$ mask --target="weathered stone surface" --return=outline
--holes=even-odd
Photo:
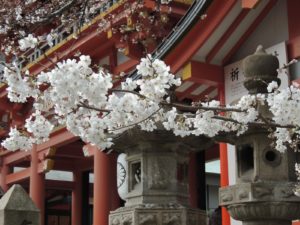
[[[220,205],[227,207],[227,209],[232,217],[237,220],[242,220],[244,224],[249,225],[266,224],[291,224],[291,221],[299,218],[300,210],[299,198],[293,194],[293,189],[295,186],[296,182],[258,182],[254,183],[243,183],[221,188],[219,198]]]
[[[225,206],[233,218],[242,221],[244,225],[290,225],[292,220],[299,219],[300,211],[300,198],[296,197],[293,192],[297,179],[295,174],[294,167],[299,158],[299,153],[290,150],[283,154],[279,153],[273,146],[267,129],[262,128],[256,129],[253,128],[242,135],[237,137],[235,143],[236,147],[237,169],[237,184],[220,189],[219,199],[220,205]],[[275,56],[267,55],[260,46],[255,54],[247,57],[243,63],[246,79],[244,85],[248,90],[250,94],[266,93],[268,83],[272,81],[278,81],[277,75],[278,61]],[[264,118],[270,118],[270,112],[266,104],[258,104],[257,108],[260,114]]]
[[[294,170],[294,166],[300,156],[299,153],[296,153],[292,150],[288,150],[286,153],[282,154],[275,149],[272,145],[272,141],[268,137],[268,132],[261,131],[255,130],[247,133],[238,137],[236,141],[237,174],[237,182],[240,183],[250,182],[265,181],[284,181],[289,182],[297,180],[296,175]]]
[[[250,202],[266,202],[264,201],[273,202],[295,202],[299,204],[299,197],[295,196],[293,192],[293,189],[297,183],[293,182],[257,182],[255,183],[243,183],[220,188],[219,195],[219,199],[220,205],[225,206],[232,204],[238,204]]]
[[[189,209],[188,178],[188,172],[189,152],[202,150],[213,143],[205,137],[191,137],[183,138],[177,137],[171,132],[159,129],[154,132],[144,132],[137,129],[131,129],[123,134],[115,141],[114,150],[126,153],[126,168],[128,168],[128,174],[126,183],[128,192],[125,196],[126,206],[110,213],[110,225],[202,225],[206,224],[206,216],[204,212],[197,210]]]
[[[7,191],[5,195],[1,198],[0,203],[0,225],[39,225],[40,218],[40,214],[38,209],[35,205],[24,189],[19,185],[15,185]]]
[[[128,193],[126,199],[126,206],[142,204],[157,204],[176,203],[186,205],[188,205],[188,175],[187,171],[188,167],[188,155],[185,151],[180,152],[180,149],[170,148],[164,148],[160,147],[160,153],[148,151],[146,152],[140,149],[140,154],[134,154],[129,152],[127,156],[127,161],[129,170],[128,183]]]
[[[110,214],[109,221],[109,225],[206,225],[206,215],[205,211],[198,210],[185,207],[180,205],[174,204],[144,204],[131,207],[126,207],[120,208]]]
[[[128,172],[127,180],[128,192],[126,199],[126,206],[145,204],[158,204],[175,203],[188,206],[189,197],[188,190],[188,171],[189,153],[192,151],[199,151],[213,143],[204,137],[191,137],[183,138],[177,137],[171,132],[159,129],[153,132],[145,132],[134,128],[122,134],[119,138],[115,140],[114,150],[126,153],[126,157]]]
[[[139,148],[143,148],[145,150],[155,151],[159,153],[161,149],[156,147],[162,146],[166,146],[166,147],[170,144],[174,145],[175,144],[184,151],[199,151],[204,150],[208,148],[214,144],[213,140],[204,136],[189,136],[185,137],[175,136],[172,131],[168,131],[163,128],[159,128],[151,132],[141,131],[139,127],[135,127],[121,134],[114,138],[114,144],[112,147],[115,151],[125,153],[132,152],[135,150],[139,151]]]
[[[280,80],[277,76],[277,70],[279,67],[279,61],[276,56],[271,55],[266,53],[260,44],[254,54],[247,57],[243,60],[243,66],[246,78],[244,82],[244,85],[248,90],[250,94],[261,93],[268,93],[267,88],[269,82],[276,81],[280,86]]]

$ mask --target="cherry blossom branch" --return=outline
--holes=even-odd
[[[130,127],[136,126],[137,125],[143,122],[144,122],[153,116],[161,110],[161,107],[160,107],[152,113],[147,117],[137,122],[124,126],[122,126],[122,127],[109,130],[107,131],[110,132],[111,132],[123,129]]]
[[[219,107],[199,106],[201,105],[197,106],[188,105],[181,103],[175,103],[161,102],[160,104],[168,106],[173,106],[177,108],[182,108],[186,110],[192,111],[196,111],[200,109],[205,110],[217,111],[230,112],[246,112],[246,110],[236,109],[238,108],[233,108]]]
[[[282,70],[286,69],[292,65],[293,64],[297,63],[299,61],[296,59],[292,59],[291,61],[286,64],[285,64],[281,67],[277,69],[277,72],[282,72]]]
[[[277,123],[268,123],[254,122],[250,122],[246,124],[240,122],[231,118],[226,117],[222,116],[213,116],[212,118],[224,121],[231,122],[238,124],[251,126],[258,127],[262,127],[279,128],[283,128],[292,129],[297,127],[293,125],[281,125]]]
[[[100,109],[86,104],[86,103],[81,102],[77,105],[80,107],[81,107],[94,110],[100,112],[105,112],[109,113],[113,110],[104,109]]]
[[[111,89],[111,92],[117,92],[130,93],[138,96],[143,99],[146,99],[147,97],[135,91],[126,90],[116,89]]]
[[[82,22],[85,15],[85,12],[88,5],[89,0],[85,0],[84,4],[83,11],[81,18],[80,17],[79,22]]]
[[[52,13],[48,16],[42,20],[38,22],[42,24],[43,23],[45,23],[49,21],[55,17],[60,15],[65,12],[65,11],[69,9],[76,3],[77,3],[77,0],[71,0],[70,2],[64,5],[64,6]]]

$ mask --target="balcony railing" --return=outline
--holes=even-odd
[[[23,57],[20,57],[19,65],[19,69],[28,69],[31,65],[33,63],[40,60],[45,54],[47,55],[53,52],[59,46],[63,44],[70,39],[74,37],[80,32],[84,30],[92,24],[104,17],[109,12],[117,7],[122,4],[126,0],[109,0],[104,3],[101,6],[95,13],[96,17],[88,25],[79,21],[75,22],[72,26],[66,29],[62,26],[57,27],[54,31],[55,36],[52,41],[52,47],[45,43],[40,46],[32,51],[28,51],[23,54]]]

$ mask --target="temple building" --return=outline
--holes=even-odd
[[[135,0],[108,0],[92,22],[78,29],[81,24],[74,24],[74,30],[65,30],[59,27],[59,34],[53,41],[53,47],[43,46],[36,50],[26,52],[28,60],[23,60],[21,69],[28,70],[35,75],[46,69],[50,68],[59,60],[70,58],[80,53],[91,56],[93,62],[100,65],[116,76],[123,72],[135,78],[135,67],[144,53],[138,43],[142,41],[147,51],[155,57],[163,60],[171,67],[171,71],[183,80],[182,85],[175,90],[178,100],[188,103],[216,99],[225,104],[232,103],[248,92],[243,85],[245,77],[240,61],[255,51],[258,45],[262,45],[268,53],[276,55],[282,67],[292,60],[300,57],[300,0],[174,0],[167,5],[161,5],[158,11],[154,0],[143,0],[143,8],[139,8],[135,16],[127,18],[128,5],[134,5]],[[109,212],[125,205],[125,201],[118,195],[118,189],[122,186],[123,178],[128,172],[118,160],[118,153],[101,151],[74,136],[63,127],[57,126],[48,141],[38,145],[30,151],[19,151],[11,152],[1,148],[0,153],[0,186],[5,193],[13,184],[20,184],[26,189],[41,213],[42,217],[41,225],[109,225]],[[237,158],[234,146],[223,143],[213,145],[202,151],[189,153],[187,179],[189,194],[189,205],[194,208],[206,211],[208,220],[219,205],[219,187],[234,185],[236,181]],[[31,107],[31,103],[21,104],[9,102],[5,84],[0,89],[0,137],[2,141],[7,135],[10,127],[22,124],[29,114]],[[282,87],[287,87],[293,82],[300,83],[300,63],[296,63],[279,73]],[[226,210],[222,208],[222,225],[237,225],[242,223],[231,218]],[[114,14],[118,15],[111,20],[111,27],[99,27],[97,22]],[[160,15],[159,22],[154,24],[148,23],[148,17]],[[143,30],[131,30],[135,23],[142,22]],[[124,27],[124,33],[118,32],[114,27]],[[49,113],[48,118],[52,118],[53,114]]]

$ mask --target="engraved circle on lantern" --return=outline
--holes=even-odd
[[[263,159],[265,162],[267,164],[273,167],[275,167],[279,165],[280,165],[282,156],[281,156],[280,152],[276,150],[271,148],[272,147],[268,147],[264,149],[262,153]]]
[[[125,200],[126,197],[128,193],[128,168],[126,160],[126,154],[122,153],[118,156],[117,163],[117,178],[118,192],[121,199]]]

